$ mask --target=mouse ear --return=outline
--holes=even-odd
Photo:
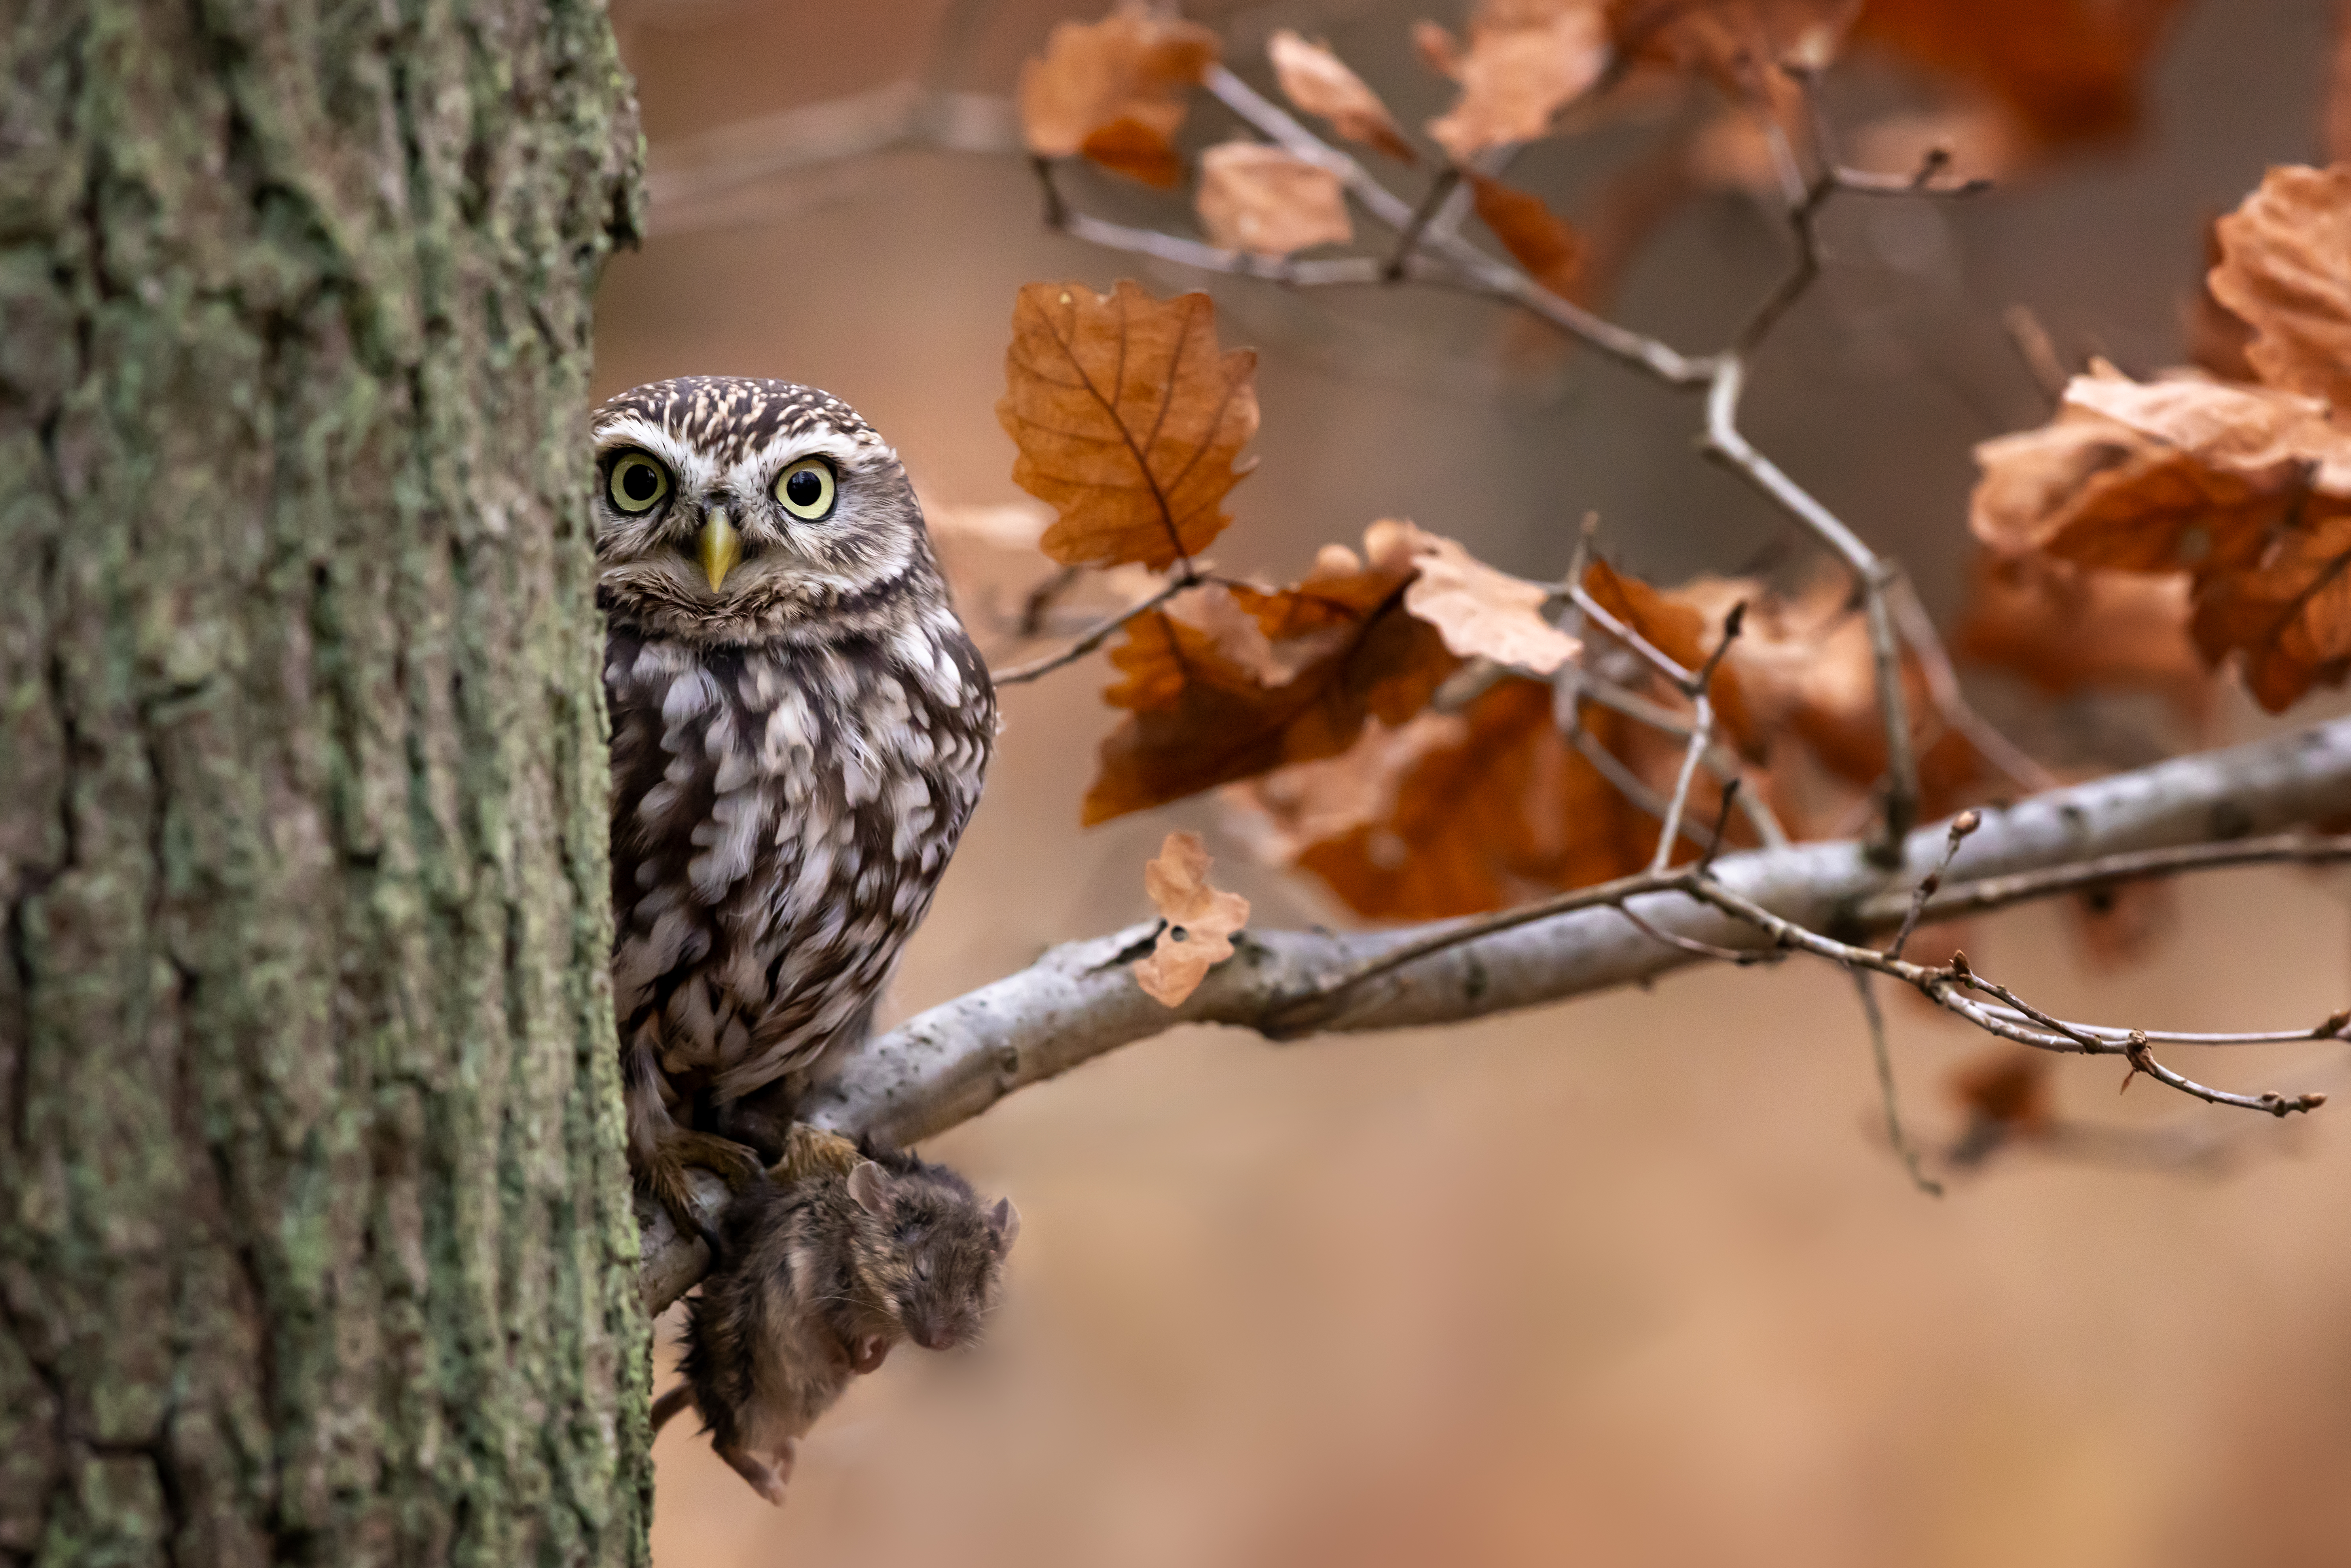
[[[995,1247],[999,1255],[1008,1252],[1017,1239],[1020,1226],[1020,1215],[1009,1198],[1000,1198],[988,1214],[987,1224],[995,1238]]]
[[[878,1164],[867,1159],[860,1163],[852,1171],[847,1181],[847,1190],[852,1200],[868,1212],[877,1217],[888,1218],[893,1207],[884,1172]]]

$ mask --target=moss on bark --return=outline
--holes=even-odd
[[[606,982],[606,785],[584,470],[590,288],[604,251],[633,221],[634,118],[601,5],[567,0],[23,0],[0,11],[0,1562],[90,1564],[641,1563],[649,1499],[644,1350]]]

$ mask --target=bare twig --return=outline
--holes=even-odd
[[[1885,951],[1890,958],[1900,958],[1928,902],[1940,885],[1941,880],[1967,837],[1973,833],[1980,824],[1980,813],[1970,810],[1953,819],[1948,829],[1946,849],[1941,862],[1918,883],[1896,935]]]
[[[1924,1173],[1919,1152],[1908,1138],[1902,1121],[1884,1016],[1874,989],[1874,977],[1866,970],[1850,970],[1868,1029],[1876,1073],[1879,1088],[1886,1136],[1916,1188],[1930,1196],[1943,1197],[1942,1185]]]
[[[1079,637],[1071,645],[1056,653],[998,672],[990,672],[996,686],[1024,684],[1086,657],[1134,620],[1160,608],[1182,593],[1204,584],[1207,580],[1196,572],[1186,571],[1175,578],[1148,598],[1101,622]]]

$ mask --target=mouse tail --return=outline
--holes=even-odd
[[[652,1407],[651,1417],[651,1430],[656,1437],[668,1420],[694,1405],[694,1395],[690,1384],[682,1381],[656,1399]]]

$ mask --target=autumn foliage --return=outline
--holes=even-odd
[[[1243,835],[1368,917],[1467,915],[1625,874],[1653,861],[1668,796],[1687,789],[1669,861],[1718,845],[1853,834],[1868,820],[1890,763],[1871,632],[1852,576],[1828,568],[1651,585],[1592,556],[1573,583],[1525,580],[1403,520],[1380,520],[1287,584],[1232,580],[1205,565],[1258,421],[1251,355],[1222,346],[1207,295],[1156,298],[1129,281],[1104,298],[1075,283],[1035,283],[1019,297],[1000,418],[1018,446],[1015,479],[1057,511],[1041,549],[1062,566],[1163,574],[1119,579],[1105,702],[1119,715],[1083,804],[1090,824],[1219,789]],[[2223,673],[2274,711],[2351,669],[2351,166],[2277,168],[2216,227],[2198,336],[2212,363],[2136,378],[2099,362],[2073,376],[2045,424],[1984,443],[1968,521],[1982,549],[1952,642],[1962,666],[2005,671],[2043,693],[2155,692],[2192,728]],[[1925,0],[1485,0],[1460,33],[1424,22],[1412,41],[1458,95],[1416,146],[1404,123],[1329,47],[1286,30],[1271,35],[1267,65],[1291,106],[1345,143],[1468,183],[1469,207],[1492,240],[1540,287],[1594,309],[1646,225],[1709,180],[1766,183],[1805,114],[1807,84],[1844,49],[1888,52],[1939,80],[1947,106],[1917,179],[1970,155],[1998,173],[2128,130],[2171,0],[2071,0],[1983,5]],[[1185,152],[1186,90],[1218,68],[1217,41],[1189,26],[1123,9],[1095,24],[1063,23],[1021,81],[1029,148],[1165,185],[1194,173],[1197,220],[1220,251],[1264,258],[1353,242],[1347,158],[1243,138]],[[1653,185],[1641,221],[1614,224],[1604,245],[1532,193],[1504,183],[1497,152],[1664,95],[1711,103],[1638,170]],[[2051,776],[1954,716],[1952,669],[1907,643],[1896,662],[1924,809],[1949,811]],[[1988,1115],[2032,1125],[2030,1094],[1994,1074],[1964,1092]],[[1855,146],[1910,147],[1917,122],[1859,134]],[[1171,841],[1162,883],[1198,858]]]

